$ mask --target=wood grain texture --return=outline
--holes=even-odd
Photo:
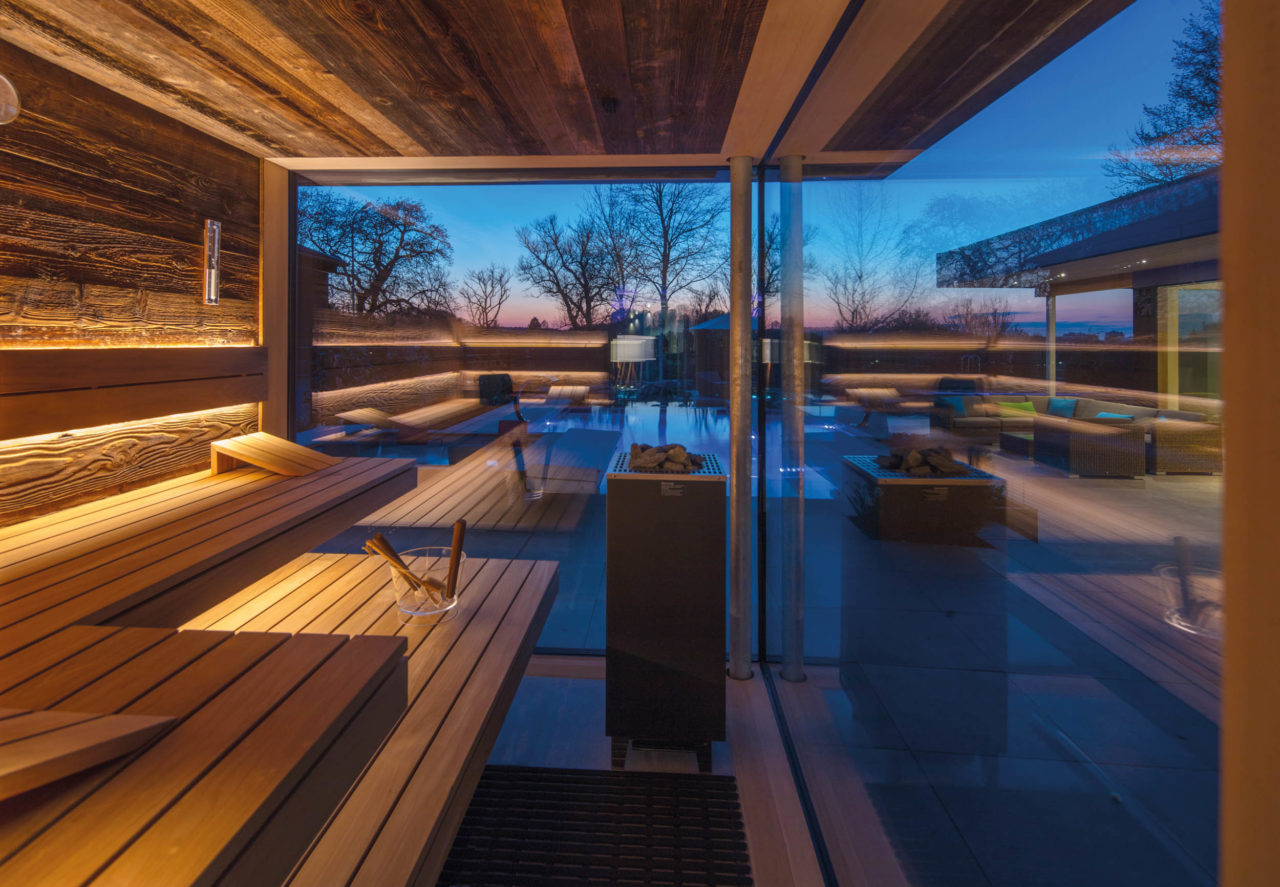
[[[0,757],[0,800],[4,800],[125,754],[142,746],[174,719],[166,717],[127,715],[106,715],[66,724],[4,745]]]
[[[302,4],[273,0],[33,0],[21,3],[0,1],[0,32],[7,40],[257,156],[550,155],[719,151],[766,5],[764,0],[689,0],[678,4],[649,0],[533,0],[515,5],[501,0],[356,3],[332,0]],[[618,111],[606,114],[601,103],[605,97],[618,101]]]
[[[265,397],[266,386],[264,374],[207,379],[189,379],[102,388],[84,388],[67,391],[22,393],[0,398],[0,439],[10,439],[76,428],[92,428],[115,423],[137,421],[147,417],[169,416],[193,408],[213,408],[260,401]]]
[[[928,147],[1127,6],[1133,0],[954,0],[903,56],[896,67],[856,109],[823,147],[830,152]],[[850,34],[855,38],[859,23],[855,20]],[[885,173],[899,165],[888,164]]]
[[[23,114],[0,132],[0,344],[81,345],[135,342],[178,344],[253,344],[257,332],[259,160],[4,42],[0,42],[0,65],[22,95]],[[222,221],[222,304],[204,307],[200,269],[205,218]],[[0,21],[14,14],[14,4],[0,4]]]
[[[69,437],[50,436],[5,442],[0,448],[0,526],[27,519],[206,468],[210,460],[210,442],[257,431],[257,405],[243,404],[222,409],[84,431]]]

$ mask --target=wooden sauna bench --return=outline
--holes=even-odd
[[[459,604],[447,622],[421,616],[403,625],[389,591],[389,572],[379,560],[362,555],[312,553],[299,558],[183,626],[204,631],[270,631],[315,635],[390,636],[407,643],[407,707],[384,744],[325,822],[305,822],[316,806],[307,785],[297,789],[267,821],[223,879],[226,884],[287,884],[325,886],[434,884],[552,604],[558,581],[556,562],[468,558],[459,579]],[[303,825],[323,828],[291,873],[272,848]]]
[[[159,735],[139,751],[92,758],[68,774],[0,802],[0,884],[34,887],[64,887],[71,884],[160,885],[167,887],[214,883],[238,866],[237,884],[272,884],[271,873],[291,866],[315,834],[317,823],[300,813],[289,830],[274,830],[271,845],[250,863],[244,855],[286,798],[305,797],[321,816],[333,808],[403,711],[407,675],[405,638],[185,631],[163,628],[72,625],[0,660],[0,766],[14,766],[5,753],[19,744],[4,741],[9,711],[34,711],[44,718],[80,719],[81,731],[110,729],[116,721],[159,722]],[[67,754],[56,755],[61,737],[52,730],[32,737],[64,764]]]
[[[196,473],[74,507],[0,529],[0,653],[16,650],[72,624],[113,620],[146,625],[173,625],[343,530],[363,516],[415,488],[416,464],[408,459],[331,458],[266,435],[249,435],[214,447],[240,446],[238,453],[261,463],[253,466],[232,455],[216,456],[215,472]]]

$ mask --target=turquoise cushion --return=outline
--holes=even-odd
[[[966,412],[965,405],[961,396],[941,395],[937,397],[937,402],[942,406],[949,406],[952,410],[953,418],[960,418],[966,416]]]
[[[1048,401],[1048,406],[1046,411],[1048,415],[1069,418],[1073,417],[1077,403],[1078,398],[1050,397]]]
[[[1095,418],[1118,419],[1126,419],[1131,420],[1135,417],[1132,415],[1109,412],[1098,412]]]

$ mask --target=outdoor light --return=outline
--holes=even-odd
[[[204,304],[210,306],[219,304],[220,265],[220,236],[221,226],[220,222],[213,220],[205,220],[204,257]]]
[[[15,86],[5,77],[0,74],[0,125],[9,123],[18,117],[21,109],[19,98]]]

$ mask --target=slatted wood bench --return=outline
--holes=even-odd
[[[312,554],[299,558],[192,620],[185,626],[211,632],[257,630],[395,637],[407,643],[407,707],[383,745],[337,808],[322,824],[319,836],[296,865],[275,849],[317,810],[308,785],[302,784],[264,825],[223,878],[226,883],[312,885],[316,886],[434,884],[551,606],[558,580],[555,562],[469,559],[462,569],[459,604],[450,620],[418,619],[403,625],[389,593],[387,571],[378,561],[362,555]]]
[[[202,610],[234,588],[265,573],[334,535],[365,515],[415,488],[417,466],[411,460],[335,459],[262,435],[251,435],[215,452],[214,473],[197,473],[86,504],[0,529],[0,651],[15,650],[74,623],[124,619],[133,624],[169,625]]]
[[[313,799],[330,810],[361,764],[372,754],[404,706],[406,676],[403,638],[267,634],[104,626],[71,626],[0,660],[0,708],[34,708],[47,712],[101,712],[136,720],[173,722],[158,740],[136,754],[90,768],[0,803],[0,883],[37,887],[74,884],[180,885],[213,883],[231,867],[265,821],[306,781]],[[292,837],[278,836],[277,852],[299,854],[311,835],[296,831]],[[322,758],[348,762],[346,774],[316,766]],[[238,883],[271,883],[249,878]]]

